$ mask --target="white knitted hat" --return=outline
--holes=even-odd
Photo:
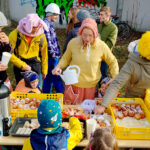
[[[3,13],[0,11],[0,26],[7,26],[8,25],[7,20]]]

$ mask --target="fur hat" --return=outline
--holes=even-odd
[[[61,133],[62,129],[61,125],[62,119],[61,107],[60,106],[58,102],[53,100],[49,100],[43,99],[45,100],[42,100],[38,108],[38,112],[37,114],[38,120],[40,124],[40,127],[38,128],[38,132],[42,134],[48,134],[57,133]]]
[[[144,33],[138,43],[138,51],[140,54],[142,56],[149,60],[150,60],[150,31],[146,31],[148,32]]]

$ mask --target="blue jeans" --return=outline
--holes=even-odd
[[[106,76],[107,78],[107,73],[108,65],[103,61],[102,60],[101,67],[101,72],[102,76],[100,81],[102,81]]]
[[[43,89],[43,93],[52,93],[52,90],[53,84],[57,93],[62,93],[64,92],[64,88],[63,83],[61,77],[56,75],[52,75],[52,71],[57,65],[59,61],[59,59],[57,58],[49,58],[48,61],[48,73],[45,79],[44,78]]]

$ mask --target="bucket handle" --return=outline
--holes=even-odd
[[[67,70],[69,70],[71,68],[76,68],[78,71],[77,75],[79,78],[80,72],[80,68],[76,65],[72,65],[68,66]]]

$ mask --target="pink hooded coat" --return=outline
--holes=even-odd
[[[19,32],[20,32],[25,35],[32,37],[34,37],[40,35],[44,33],[44,28],[46,31],[50,31],[49,30],[47,26],[43,20],[36,14],[28,14],[27,17],[24,18],[19,21],[19,24],[17,28]],[[34,27],[40,26],[41,25],[43,26],[39,27],[39,29],[35,34],[31,34],[33,26]]]

